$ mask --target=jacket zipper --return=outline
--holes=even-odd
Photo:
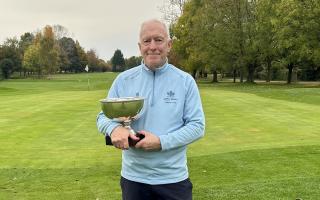
[[[154,97],[155,83],[155,79],[156,73],[157,72],[153,71],[153,80],[152,93],[151,108],[154,104]]]

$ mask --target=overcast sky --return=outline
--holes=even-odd
[[[73,38],[79,41],[86,51],[90,49],[95,49],[99,57],[105,60],[110,60],[115,50],[120,49],[126,58],[140,55],[137,44],[138,40],[138,34],[141,22],[148,19],[155,18],[161,19],[163,15],[159,9],[163,4],[164,0],[91,0],[87,1],[65,0],[0,0],[0,45],[6,38],[15,36],[19,38],[24,32],[33,32],[43,28],[47,25],[59,24],[67,28]]]

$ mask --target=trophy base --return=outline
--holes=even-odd
[[[113,145],[111,139],[111,137],[107,135],[106,137],[105,135],[105,144],[108,146],[112,146]]]
[[[139,141],[142,140],[145,136],[141,134],[137,133],[136,132],[136,136],[140,138],[138,141],[134,141],[130,138],[129,139],[129,146],[133,146]],[[105,137],[105,144],[108,146],[113,146],[111,139],[112,138],[108,135],[106,136]]]

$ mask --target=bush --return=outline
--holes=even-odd
[[[3,78],[5,79],[9,79],[12,72],[12,71],[14,64],[12,60],[7,58],[6,58],[0,61],[0,70]]]

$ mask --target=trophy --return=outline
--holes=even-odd
[[[144,98],[140,97],[122,97],[120,98],[109,98],[100,100],[101,104],[101,107],[103,112],[106,117],[116,122],[120,123],[132,133],[136,135],[136,136],[140,138],[140,140],[144,138],[144,135],[137,133],[132,129],[130,125],[133,120],[137,120],[141,114],[144,104]],[[113,145],[110,136],[106,135],[105,139],[106,145]],[[136,142],[132,141],[130,137],[129,140],[129,144],[130,146],[134,146]]]

